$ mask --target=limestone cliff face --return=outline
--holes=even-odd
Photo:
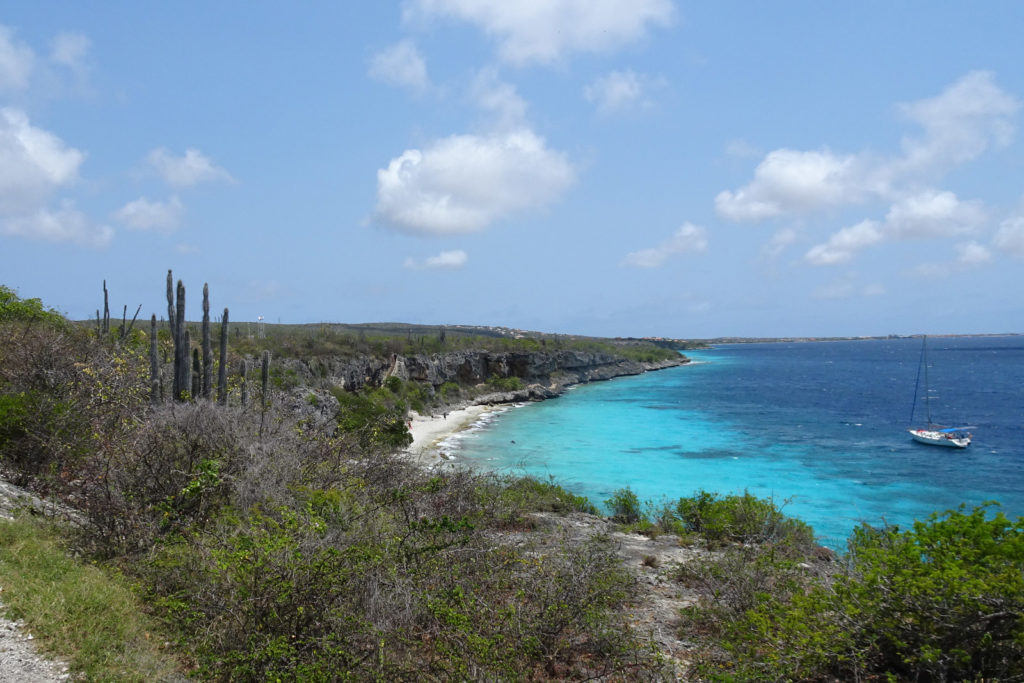
[[[639,362],[600,352],[560,350],[525,352],[455,351],[441,354],[427,355],[393,356],[390,361],[371,357],[313,359],[309,361],[283,360],[284,365],[306,379],[322,379],[351,390],[381,385],[387,377],[392,376],[427,384],[436,389],[448,381],[462,385],[477,385],[496,377],[501,379],[517,377],[526,385],[534,386],[532,398],[543,398],[556,395],[573,384],[602,380],[685,364],[689,361],[684,357],[653,363]]]

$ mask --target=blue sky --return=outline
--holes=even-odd
[[[409,0],[389,3],[284,2],[23,2],[0,8],[0,281],[80,319],[95,314],[106,278],[116,310],[162,313],[166,270],[185,280],[194,303],[208,281],[214,310],[230,307],[232,320],[458,323],[597,335],[690,337],[1024,332],[1024,149],[1020,132],[1024,97],[1023,2],[705,2],[662,0]]]

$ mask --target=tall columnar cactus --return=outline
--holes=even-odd
[[[103,280],[104,306],[103,324],[101,332],[105,335],[109,332],[109,321],[110,317],[109,308],[109,302],[108,291],[105,280]]]
[[[158,357],[157,322],[155,313],[151,316],[150,339],[150,381],[151,403],[157,406],[160,402],[160,369]]]
[[[248,386],[247,379],[248,365],[247,360],[243,358],[240,361],[240,366],[241,384],[240,388],[241,394],[241,404],[244,408],[248,402]]]
[[[206,399],[210,398],[212,386],[213,359],[210,326],[210,315],[209,292],[208,284],[204,282],[203,295],[202,347],[202,377],[201,396]]]
[[[191,395],[194,400],[201,395],[202,373],[199,348],[192,349],[192,366],[191,389]]]
[[[223,405],[227,405],[227,357],[229,314],[228,308],[224,308],[221,325],[218,378],[218,393],[217,398],[219,403]]]
[[[191,394],[192,380],[192,371],[189,351],[191,346],[190,332],[183,323],[178,326],[182,331],[182,361],[181,363],[182,375],[179,379],[179,384],[180,392],[178,400],[184,401],[187,397],[192,398]]]
[[[183,400],[183,394],[189,391],[191,386],[190,380],[189,349],[190,342],[185,323],[185,287],[180,279],[177,284],[176,301],[175,326],[175,375],[174,394],[175,400]]]
[[[166,293],[168,304],[168,319],[170,335],[173,341],[177,338],[176,334],[174,296],[174,292],[172,272],[169,268],[166,283]]]

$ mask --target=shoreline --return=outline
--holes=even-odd
[[[485,415],[501,412],[533,402],[556,398],[582,384],[598,381],[606,381],[620,377],[637,375],[652,371],[684,366],[691,360],[682,356],[677,360],[638,364],[625,371],[620,367],[610,373],[570,377],[547,386],[535,383],[514,391],[498,392],[477,396],[474,403],[453,406],[438,416],[437,412],[425,415],[411,411],[406,423],[414,441],[401,452],[417,464],[430,469],[453,461],[455,457],[445,451],[444,442],[454,435],[474,427]]]
[[[476,404],[451,409],[440,415],[422,415],[414,412],[408,426],[414,441],[403,450],[416,464],[430,468],[450,462],[453,458],[446,453],[443,445],[446,440],[458,433],[472,428],[483,416],[493,413],[502,412],[516,405],[511,403],[498,405]]]

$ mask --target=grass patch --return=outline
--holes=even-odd
[[[180,664],[162,647],[165,641],[156,622],[147,617],[127,581],[118,574],[70,557],[53,528],[43,521],[24,516],[14,520],[0,520],[0,574],[3,578],[3,603],[8,617],[22,620],[33,634],[39,648],[68,662],[73,672],[91,681],[153,681],[174,679]]]

